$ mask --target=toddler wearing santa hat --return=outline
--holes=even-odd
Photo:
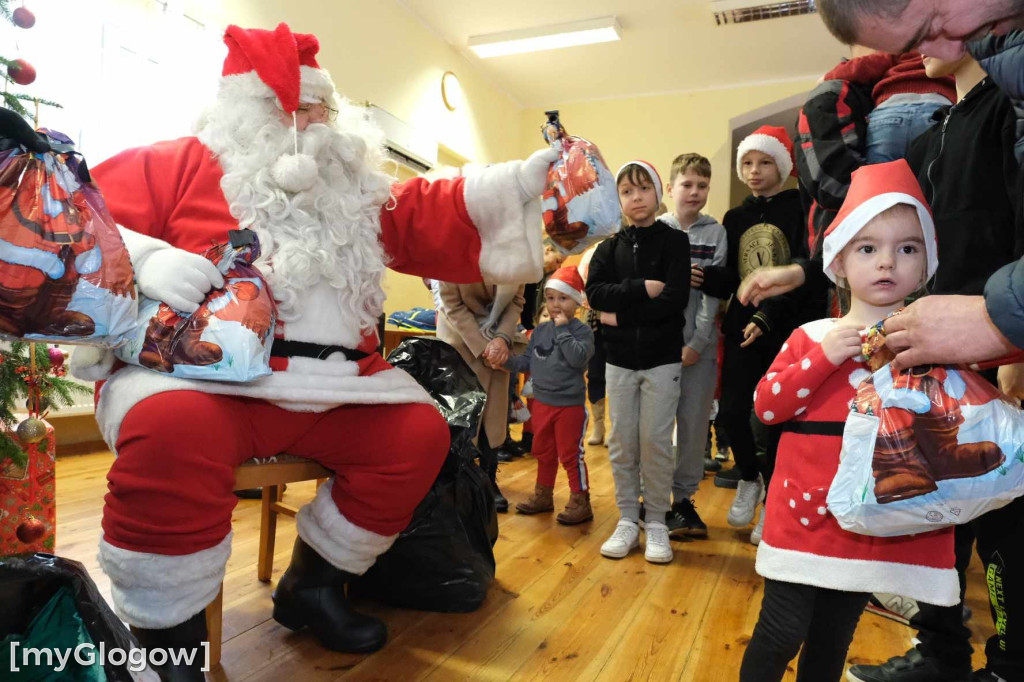
[[[571,494],[565,510],[556,517],[564,525],[578,524],[593,519],[589,498],[589,478],[584,456],[583,442],[587,426],[585,373],[594,349],[594,337],[590,326],[575,318],[576,308],[582,303],[584,283],[576,267],[562,267],[551,274],[545,285],[545,307],[551,318],[534,328],[525,355],[511,357],[504,366],[513,372],[531,372],[534,392],[531,408],[534,436],[532,453],[538,464],[537,479],[533,497],[516,505],[517,511],[526,515],[553,511],[553,490],[559,461],[568,475]]]
[[[863,167],[854,173],[848,196],[824,239],[824,269],[840,288],[850,292],[850,311],[844,318],[819,320],[799,326],[789,337],[754,393],[755,414],[766,424],[781,424],[783,432],[768,502],[763,536],[758,548],[756,569],[766,580],[760,616],[741,666],[740,680],[781,680],[790,661],[802,647],[798,679],[839,680],[857,623],[871,591],[905,595],[930,604],[951,605],[959,602],[959,582],[954,568],[953,535],[950,528],[909,536],[877,538],[842,531],[826,505],[827,492],[838,467],[844,426],[859,384],[871,374],[862,360],[861,331],[901,308],[907,296],[919,291],[937,267],[937,244],[932,216],[914,175],[904,160]]]

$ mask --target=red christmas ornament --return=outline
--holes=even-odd
[[[20,58],[15,60],[8,67],[7,71],[8,75],[12,81],[20,85],[28,85],[35,81],[36,77],[36,71],[34,67],[25,60]]]
[[[12,14],[13,22],[16,26],[26,29],[32,28],[34,26],[36,19],[33,13],[23,6],[14,10]]]
[[[46,525],[41,521],[33,517],[30,517],[17,526],[16,533],[19,540],[25,544],[31,544],[41,538],[46,533]]]
[[[50,348],[48,351],[49,358],[52,370],[57,370],[64,364],[65,358],[64,352],[59,348]]]

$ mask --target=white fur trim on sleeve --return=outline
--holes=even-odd
[[[483,168],[478,173],[467,176],[465,183],[465,203],[470,217],[479,231],[481,242],[480,268],[484,281],[497,284],[517,284],[539,281],[543,274],[542,221],[539,198],[523,204],[517,177],[520,161],[512,161]]]
[[[163,555],[131,551],[114,546],[101,537],[98,558],[100,566],[111,580],[111,594],[117,615],[133,626],[148,629],[166,629],[182,623],[201,611],[217,596],[224,577],[226,563],[231,551],[231,532],[221,542],[213,547],[188,555]]]
[[[334,481],[333,477],[318,489],[314,500],[300,509],[296,518],[297,534],[323,558],[336,567],[353,574],[362,575],[372,566],[378,556],[390,548],[399,535],[383,536],[357,526],[339,512],[331,494]]]
[[[78,346],[72,352],[70,363],[70,373],[75,377],[83,381],[100,381],[109,377],[115,361],[113,350],[90,346]]]

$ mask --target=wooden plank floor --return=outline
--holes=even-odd
[[[755,548],[748,543],[749,530],[731,529],[724,520],[734,491],[715,488],[707,477],[695,502],[710,528],[709,539],[675,543],[675,561],[663,567],[647,563],[639,551],[620,561],[604,559],[597,551],[618,520],[606,447],[588,447],[595,521],[573,528],[559,526],[552,516],[500,515],[500,538],[496,546],[497,576],[484,605],[472,614],[441,614],[407,611],[361,602],[359,607],[386,620],[391,638],[385,650],[367,657],[324,651],[308,633],[292,633],[272,620],[271,586],[256,580],[259,519],[259,501],[240,501],[233,515],[233,551],[227,567],[224,596],[224,648],[222,667],[209,675],[212,680],[402,680],[489,680],[678,680],[704,682],[734,680],[759,612],[762,583],[753,570]],[[58,458],[58,553],[83,562],[109,601],[109,583],[95,561],[106,476],[113,456],[102,452]],[[849,655],[850,663],[879,662],[908,648],[912,630],[868,613],[862,619]],[[993,632],[981,573],[975,559],[969,577],[968,604],[974,611],[975,668],[983,665],[983,642]],[[501,467],[498,481],[513,504],[533,491],[535,462],[528,457]],[[273,584],[287,567],[295,531],[292,519],[280,518]],[[299,505],[313,496],[313,484],[290,485],[285,500]],[[555,506],[563,505],[568,495],[564,474],[560,471]]]

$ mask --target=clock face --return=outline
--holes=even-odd
[[[763,267],[785,265],[789,264],[791,256],[789,245],[784,233],[777,227],[768,223],[759,223],[747,229],[741,237],[739,245],[739,256],[738,261],[741,278],[744,278],[752,272]]]

